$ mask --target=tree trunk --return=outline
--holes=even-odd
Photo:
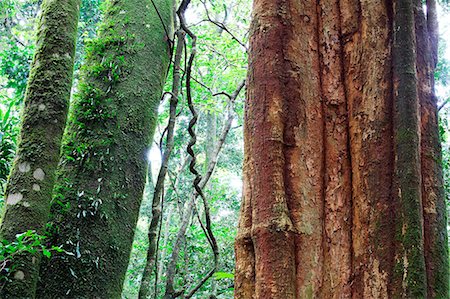
[[[439,138],[438,116],[436,111],[437,99],[434,93],[434,70],[437,60],[437,24],[436,5],[435,1],[427,0],[427,19],[424,18],[419,0],[415,7],[415,13],[420,22],[416,22],[417,64],[417,72],[419,84],[418,89],[421,120],[421,161],[422,183],[422,200],[424,223],[424,245],[427,282],[427,293],[429,298],[448,298],[449,267],[448,246],[447,234],[444,228],[447,227],[446,204],[443,183],[441,145]],[[426,36],[427,28],[429,33],[430,39]]]
[[[43,230],[48,218],[51,196],[54,185],[55,172],[59,161],[60,147],[66,121],[73,75],[76,36],[80,5],[80,0],[55,0],[53,1],[44,1],[37,31],[37,44],[28,82],[23,111],[21,134],[16,157],[7,185],[6,196],[6,208],[0,230],[0,238],[11,242],[16,240],[16,236],[29,230],[33,230],[40,234]],[[0,298],[30,298],[34,297],[38,275],[40,254],[24,254],[13,259],[14,271],[11,275],[11,280],[0,288]]]
[[[114,0],[109,2],[98,37],[88,47],[88,52],[79,94],[74,103],[63,149],[63,155],[52,210],[51,222],[52,244],[61,245],[68,253],[56,254],[41,267],[41,281],[38,287],[38,298],[120,298],[146,177],[146,153],[154,132],[158,107],[169,63],[170,40],[172,36],[172,2],[168,0],[154,1],[155,7],[150,2],[133,0]]]
[[[162,249],[157,267],[158,273],[157,277],[160,279],[162,277],[164,270],[165,260],[167,253],[167,245],[170,235],[170,226],[172,219],[172,215],[174,208],[172,205],[169,205],[166,218],[164,225],[163,236]]]
[[[435,12],[429,11],[426,20],[420,1],[404,0],[382,2],[347,0],[320,0],[316,2],[285,0],[255,0],[250,42],[247,104],[245,127],[244,189],[236,248],[235,298],[448,298],[448,262],[445,203],[443,193],[436,103],[433,87],[433,75],[436,28]]]

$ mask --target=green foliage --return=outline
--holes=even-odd
[[[17,111],[16,103],[10,100],[5,91],[0,91],[0,210],[2,210],[3,204],[3,193],[10,170],[15,153],[18,135],[19,133],[19,119]]]
[[[234,275],[233,273],[223,272],[217,272],[214,274],[214,278],[218,280],[223,279],[234,279]]]
[[[0,287],[3,282],[8,280],[10,276],[14,271],[15,267],[14,261],[16,256],[26,253],[33,254],[36,258],[41,252],[44,257],[49,258],[53,252],[65,252],[62,248],[54,246],[49,248],[45,245],[46,236],[40,235],[31,229],[21,234],[16,235],[16,240],[9,242],[3,239],[0,244]]]
[[[7,107],[0,104],[0,187],[3,191],[3,186],[5,185],[10,169],[15,152],[16,145],[18,132],[18,119],[16,115],[14,115],[14,104],[10,103]],[[0,208],[1,206],[1,195],[4,193],[1,190],[0,195]]]
[[[442,143],[442,153],[443,157],[442,158],[442,162],[444,178],[444,184],[445,192],[448,198],[450,194],[450,149],[449,144],[450,140],[449,139],[450,125],[449,121],[450,117],[450,111],[447,109],[442,109],[439,115],[439,125],[440,135]],[[450,201],[447,200],[447,211],[450,207]]]
[[[446,40],[440,37],[439,42],[439,50],[438,48],[440,58],[438,61],[435,73],[435,79],[437,83],[443,86],[448,86],[450,82],[450,61],[442,58],[445,57],[445,51],[448,47]]]
[[[82,0],[82,4],[80,10],[80,20],[78,24],[78,35],[76,52],[75,63],[75,77],[78,78],[78,71],[81,66],[84,59],[85,54],[86,50],[86,42],[96,36],[97,24],[101,19],[100,8],[99,8],[101,0]]]
[[[14,94],[18,102],[22,100],[24,95],[29,71],[29,67],[32,59],[32,55],[34,50],[34,46],[24,47],[19,45],[13,41],[10,41],[6,46],[5,50],[0,53],[0,76],[4,76],[7,80],[4,88],[10,88],[15,90]]]

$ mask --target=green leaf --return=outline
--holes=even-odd
[[[56,246],[53,246],[52,249],[53,250],[60,253],[65,251],[60,247]]]
[[[51,256],[51,252],[48,250],[47,249],[43,249],[42,253],[44,253],[42,254],[48,258],[52,257]]]
[[[227,279],[234,279],[234,275],[233,273],[225,272],[216,272],[215,274],[214,272],[214,277],[216,280]]]

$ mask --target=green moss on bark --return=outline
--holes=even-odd
[[[399,209],[398,214],[400,218],[398,232],[400,243],[396,257],[395,278],[397,286],[393,292],[393,297],[412,298],[427,298],[427,287],[424,254],[423,222],[421,196],[420,145],[419,110],[418,90],[417,89],[415,28],[414,24],[413,1],[409,0],[397,0],[394,5],[394,45],[393,49],[394,73],[394,130],[395,158],[395,183],[394,193],[397,197]]]
[[[1,238],[11,241],[15,240],[16,235],[31,230],[41,233],[48,218],[51,195],[54,183],[54,174],[59,160],[60,146],[66,120],[72,82],[75,50],[75,44],[80,0],[49,0],[43,2],[41,14],[37,31],[36,50],[33,61],[28,82],[23,111],[21,131],[17,154],[7,186],[6,195],[6,206],[0,231]],[[24,255],[15,259],[15,273],[11,273],[10,280],[0,291],[0,298],[33,298],[37,280],[39,256]]]
[[[52,212],[53,244],[61,244],[72,255],[62,254],[56,255],[41,267],[41,282],[38,288],[38,298],[61,298],[67,296],[74,298],[120,298],[146,177],[146,150],[154,132],[158,107],[169,63],[169,39],[164,28],[172,28],[172,0],[159,0],[155,2],[164,23],[159,18],[151,2],[134,0],[112,0],[107,3],[104,19],[98,38],[89,43],[79,94],[75,98],[65,139]]]

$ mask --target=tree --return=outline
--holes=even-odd
[[[427,1],[427,18],[420,1],[400,0],[383,3],[321,0],[314,2],[255,0],[250,42],[247,104],[245,131],[244,189],[236,248],[235,298],[448,298],[448,258],[445,205],[442,187],[441,159],[433,76],[436,61],[437,33],[434,1]]]
[[[51,260],[42,263],[37,298],[71,297],[82,298],[120,298],[125,273],[131,248],[146,176],[146,159],[147,147],[154,133],[158,107],[170,59],[172,32],[172,16],[173,2],[168,0],[148,1],[114,0],[107,2],[105,15],[98,37],[88,45],[86,61],[78,94],[73,103],[62,153],[62,158],[51,213],[51,220],[48,225],[52,244],[63,246],[66,252],[52,255]]]
[[[204,169],[212,157],[205,161],[203,151],[205,140],[214,139],[218,142],[220,130],[230,127],[215,172],[211,176],[209,188],[204,190],[209,204],[218,244],[222,248],[216,271],[229,275],[213,276],[196,291],[194,297],[216,294],[220,297],[229,297],[232,292],[231,274],[234,263],[232,245],[235,233],[240,193],[239,183],[242,154],[241,120],[243,104],[241,95],[233,104],[228,98],[245,75],[246,54],[233,40],[233,36],[238,37],[245,45],[249,4],[242,0],[229,0],[225,5],[214,1],[196,2],[190,5],[188,27],[199,36],[196,48],[196,58],[192,66],[192,99],[199,116],[196,126],[197,144],[194,149],[199,169]],[[15,133],[16,110],[23,97],[20,87],[25,86],[33,49],[30,38],[34,25],[34,13],[40,5],[34,0],[5,0],[0,5],[0,35],[7,37],[0,40],[0,65],[0,107],[5,114],[0,116]],[[159,274],[154,286],[160,294],[166,281],[166,268],[172,258],[172,249],[174,234],[184,219],[182,215],[182,205],[190,200],[192,193],[192,177],[187,167],[190,162],[186,155],[187,128],[192,115],[185,104],[186,94],[186,65],[181,65],[181,72],[183,80],[181,84],[172,158],[169,163],[166,185],[162,194],[165,200],[162,206],[163,229],[161,233],[161,241],[156,252],[156,265]],[[180,291],[184,285],[196,286],[205,276],[205,271],[210,271],[214,260],[198,221],[194,220],[189,223],[175,268],[173,286]],[[83,0],[80,15],[73,90],[75,94],[73,104],[78,101],[78,94],[86,80],[84,71],[78,72],[78,66],[83,63],[85,48],[91,48],[91,43],[84,41],[95,36],[95,23],[100,19],[97,6],[99,0]],[[141,269],[144,265],[140,254],[144,252],[145,241],[132,246],[136,253],[131,261],[123,296],[133,298],[139,288]],[[14,137],[0,125],[1,152],[0,163],[3,166],[0,181],[7,176],[10,163],[6,145],[12,144],[10,152],[14,155]],[[2,285],[10,268],[8,260],[3,260],[4,252],[23,249],[23,240],[35,242],[28,233],[19,236],[20,242],[0,246],[0,284]],[[160,127],[156,131],[161,135],[169,117],[169,92],[166,92],[158,110]],[[214,22],[225,19],[227,15],[236,20],[226,26],[229,32],[220,37],[217,33],[218,26]],[[217,132],[204,134],[204,128],[210,126],[204,114],[217,116]],[[37,238],[40,244],[55,244],[54,226],[49,226],[47,238]],[[140,217],[135,239],[140,241],[140,232],[146,233],[143,225],[150,213]],[[199,18],[206,17],[203,6],[208,6],[211,22],[196,23]],[[199,204],[192,215],[204,219],[205,211]],[[165,136],[156,135],[155,142],[164,148]],[[74,253],[69,250],[57,257],[63,259]],[[8,10],[6,15],[11,21],[3,22],[5,4]],[[186,52],[190,54],[192,41],[188,38]],[[0,192],[0,208],[4,205],[3,192]],[[167,82],[165,90],[170,90],[171,82]],[[215,148],[215,142],[208,146]],[[186,293],[194,289],[186,288]],[[71,248],[65,244],[64,249]],[[79,84],[80,76],[83,83]]]
[[[76,35],[80,4],[80,0],[59,0],[55,1],[44,1],[38,27],[36,49],[29,78],[25,97],[21,127],[20,139],[14,164],[8,180],[6,192],[6,208],[0,229],[0,237],[10,242],[14,242],[17,235],[33,230],[38,233],[42,233],[48,217],[51,196],[54,183],[54,175],[59,159],[61,140],[64,130],[67,114],[73,75]],[[0,298],[25,298],[32,297],[36,288],[40,255],[29,252],[14,257],[14,267],[10,279],[0,290]]]

